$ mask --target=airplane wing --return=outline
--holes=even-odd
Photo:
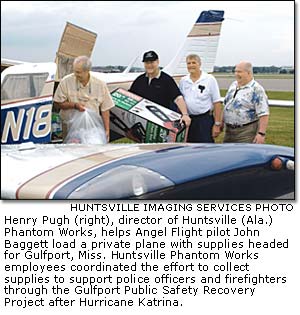
[[[24,63],[25,63],[27,62],[13,59],[1,58],[1,64],[4,64],[9,66],[16,65]]]
[[[276,100],[268,100],[269,104],[269,106],[291,107],[294,107],[294,101],[277,100]]]
[[[24,61],[14,60],[14,59],[1,58],[1,72],[7,68],[12,66],[22,64],[27,62]]]

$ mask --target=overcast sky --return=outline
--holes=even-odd
[[[136,56],[150,49],[157,51],[160,56],[161,65],[166,65],[175,54],[202,10],[215,9],[225,11],[225,19],[223,23],[217,56],[216,65],[234,65],[240,60],[251,60],[254,66],[271,65],[294,65],[294,1],[288,1],[177,1],[173,2],[165,1],[129,1],[125,2],[103,1],[99,2],[63,1],[37,1],[33,2],[29,1],[16,2],[10,1],[1,1],[1,57],[36,62],[53,61],[66,23],[68,21],[97,33],[98,35],[92,58],[93,65],[126,65]]]

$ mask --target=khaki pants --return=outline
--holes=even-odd
[[[242,127],[236,128],[232,128],[226,125],[225,135],[224,138],[223,142],[226,143],[252,143],[256,135],[258,128],[258,121],[257,121],[253,123]]]

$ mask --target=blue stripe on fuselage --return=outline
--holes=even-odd
[[[241,144],[237,145],[231,144],[224,145],[196,144],[194,145],[184,146],[150,152],[131,157],[124,158],[98,167],[76,178],[65,185],[54,194],[53,199],[65,199],[76,189],[93,178],[113,168],[123,165],[132,165],[147,168],[164,176],[169,179],[177,185],[182,183],[217,174],[243,168],[251,167],[255,165],[262,165],[270,161],[273,156],[279,154],[289,156],[293,156],[292,149],[280,147],[281,150],[274,146]]]

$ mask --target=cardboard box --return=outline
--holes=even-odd
[[[186,130],[184,125],[180,123],[181,116],[180,114],[141,97],[134,94],[124,89],[120,88],[110,92],[116,106],[110,111],[110,129],[115,132],[136,142],[143,143],[179,142],[184,142],[186,135]]]

